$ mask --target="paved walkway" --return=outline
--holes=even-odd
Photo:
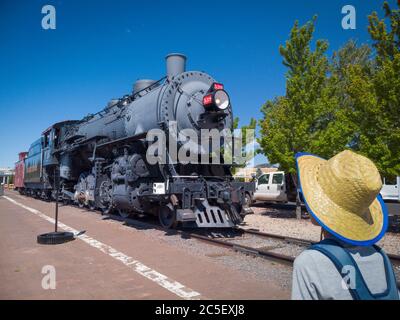
[[[36,243],[36,235],[53,230],[54,204],[21,196],[15,192],[7,191],[5,197],[0,197],[0,299],[287,299],[290,295],[266,279],[262,282],[251,279],[246,274],[228,268],[208,258],[191,255],[169,243],[159,242],[136,229],[124,227],[121,223],[114,223],[103,221],[101,215],[71,206],[60,207],[60,220],[62,228],[72,231],[88,230],[87,232],[74,241],[65,244],[53,246],[44,246]],[[56,271],[56,290],[46,290],[42,288],[43,277],[42,268],[47,265],[54,266]]]

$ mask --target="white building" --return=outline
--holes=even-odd
[[[14,176],[14,169],[8,168],[0,168],[0,184],[9,184],[10,182],[11,177]]]

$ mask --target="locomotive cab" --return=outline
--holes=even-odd
[[[56,128],[52,127],[51,127],[44,131],[42,135],[43,137],[42,142],[43,140],[43,166],[49,166],[58,164],[58,162],[56,158],[53,154],[56,147],[55,140],[56,132]]]

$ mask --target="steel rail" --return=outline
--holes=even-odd
[[[230,247],[231,249],[249,254],[251,254],[265,258],[272,258],[278,260],[284,261],[286,263],[290,263],[292,266],[296,257],[279,254],[269,251],[251,247],[240,245],[225,241],[211,238],[195,234],[189,233],[187,235],[191,237],[210,242],[214,244],[221,245],[226,247]],[[289,241],[290,242],[297,242],[304,243],[306,242],[311,243],[314,241],[303,239],[295,238],[272,234],[271,238]],[[270,234],[253,231],[249,233],[261,236],[266,237]],[[397,280],[397,286],[400,290],[400,282]],[[397,258],[397,255],[390,255]],[[238,230],[243,230],[242,228]]]
[[[250,229],[236,228],[239,230],[244,232],[245,233],[256,235],[261,237],[272,238],[283,240],[294,243],[313,244],[317,243],[317,241],[312,241],[312,240],[293,237],[290,237],[277,234],[266,233]],[[393,254],[389,253],[386,253],[389,258],[394,262],[400,263],[400,255]]]
[[[238,244],[231,242],[218,239],[202,235],[192,232],[180,229],[167,230],[159,225],[130,218],[123,218],[117,215],[112,214],[108,214],[107,216],[118,221],[125,221],[128,225],[133,224],[145,226],[149,226],[157,230],[171,233],[175,233],[180,235],[186,238],[192,238],[206,242],[212,243],[212,244],[229,248],[233,250],[266,258],[271,258],[282,261],[288,263],[293,264],[295,257],[281,254],[261,249]]]
[[[288,262],[292,264],[296,258],[294,257],[281,254],[261,249],[238,244],[231,242],[212,238],[194,233],[179,230],[178,232],[188,237],[194,238],[222,246],[228,247],[234,250],[262,257],[267,257]]]

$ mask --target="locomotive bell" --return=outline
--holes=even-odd
[[[150,87],[156,83],[156,81],[155,80],[145,79],[139,79],[134,83],[133,90],[133,94],[135,94],[139,92],[144,90],[145,89]]]

